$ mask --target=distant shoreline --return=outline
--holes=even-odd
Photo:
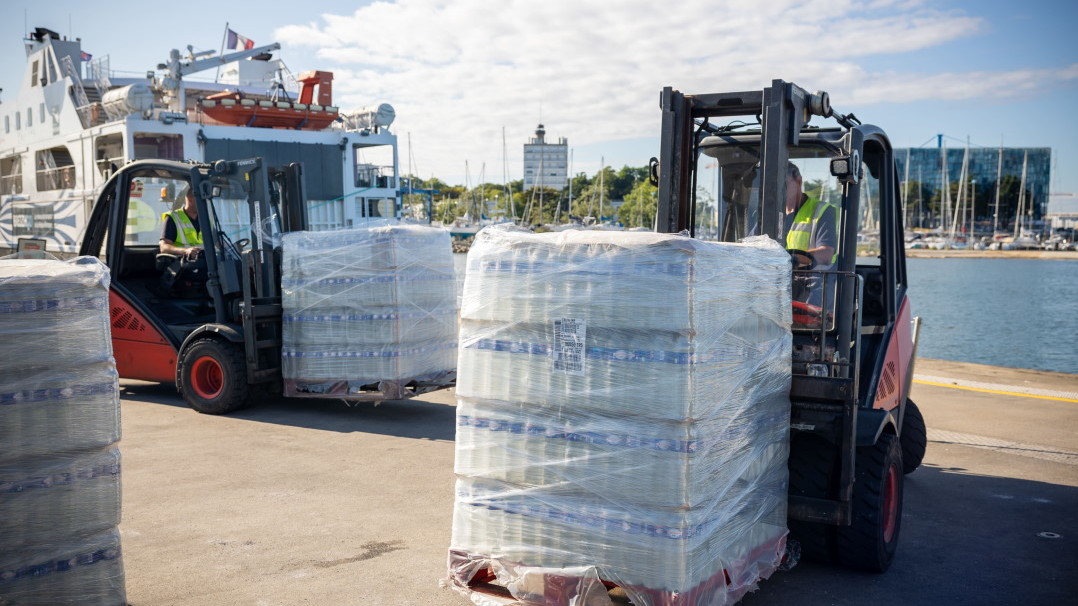
[[[994,258],[1066,260],[1078,260],[1078,251],[1017,250],[947,250],[925,249],[906,249],[906,258]],[[460,242],[453,240],[453,252],[460,254],[467,253],[471,242]],[[874,256],[874,254],[863,254],[859,251],[858,256]]]
[[[1055,259],[1078,260],[1078,251],[1019,250],[946,250],[924,249],[906,249],[906,258],[1009,258],[1032,259]]]

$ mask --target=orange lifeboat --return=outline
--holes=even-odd
[[[298,79],[302,86],[298,100],[294,102],[247,98],[242,93],[227,91],[211,95],[199,101],[199,108],[213,120],[229,125],[271,128],[314,130],[323,130],[339,117],[338,108],[332,105],[332,72],[312,71],[302,74]]]

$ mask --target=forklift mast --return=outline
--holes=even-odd
[[[775,80],[764,90],[688,95],[666,86],[661,92],[661,154],[651,162],[651,179],[658,186],[657,231],[733,241],[749,236],[767,235],[785,246],[784,222],[788,164],[814,167],[813,194],[837,209],[835,262],[819,271],[794,269],[794,281],[823,283],[823,300],[808,308],[820,313],[815,325],[798,325],[796,293],[793,333],[794,353],[791,390],[793,438],[805,433],[833,445],[836,459],[832,493],[811,498],[790,494],[790,519],[845,526],[853,519],[852,496],[857,447],[873,444],[883,432],[897,433],[912,371],[901,214],[891,143],[881,128],[862,124],[851,114],[836,114],[825,91],[810,93],[790,82]],[[858,228],[870,214],[880,233],[878,264],[857,261]],[[699,193],[715,167],[714,201]],[[809,124],[815,116],[838,123],[824,127]],[[701,233],[700,217],[716,217]],[[896,382],[899,388],[880,391]]]

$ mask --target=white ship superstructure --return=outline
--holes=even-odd
[[[401,212],[396,135],[387,130],[395,114],[386,103],[345,115],[331,104],[332,73],[308,72],[293,80],[281,61],[272,57],[278,43],[222,55],[172,50],[167,60],[139,77],[120,77],[110,70],[108,57],[87,62],[79,39],[68,40],[47,29],[37,28],[26,40],[27,65],[18,94],[0,103],[0,249],[13,249],[21,238],[45,239],[49,251],[75,253],[97,191],[117,168],[134,160],[155,158],[206,162],[260,156],[271,166],[302,162],[312,230],[358,226],[372,218],[399,218]],[[214,82],[194,81],[186,77],[201,72],[217,76]]]

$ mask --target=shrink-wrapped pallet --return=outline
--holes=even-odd
[[[70,261],[0,259],[0,445],[0,583],[0,604],[118,605],[125,603],[124,575],[117,526],[120,520],[119,391],[111,344],[108,301],[109,271],[97,259],[84,256]]]
[[[650,233],[579,231],[540,235],[512,227],[482,230],[469,252],[462,305],[457,394],[456,495],[449,565],[450,583],[469,596],[487,582],[505,587],[515,599],[552,604],[590,603],[591,595],[606,595],[604,582],[620,585],[637,606],[672,603],[719,605],[732,603],[778,567],[785,547],[791,341],[790,264],[786,251],[767,238],[736,244],[706,243],[682,236]]]
[[[443,229],[413,225],[389,225],[377,227],[327,232],[293,232],[283,236],[283,368],[286,396],[333,395],[344,397],[391,399],[414,395],[416,385],[446,385],[455,377],[458,309],[450,235]]]

